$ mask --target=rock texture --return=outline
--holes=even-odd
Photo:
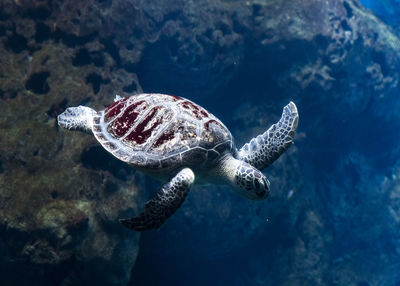
[[[400,134],[399,93],[400,40],[393,31],[355,0],[199,1],[168,0],[158,1],[131,0],[49,1],[3,0],[0,4],[0,190],[0,275],[12,284],[63,285],[127,285],[138,249],[138,235],[120,227],[117,218],[138,212],[143,205],[140,177],[130,169],[107,156],[92,138],[83,134],[67,133],[57,129],[55,117],[68,106],[83,104],[99,109],[110,103],[117,92],[123,95],[141,91],[170,93],[191,98],[219,116],[233,132],[239,146],[279,118],[282,107],[290,100],[295,100],[300,112],[300,124],[295,146],[266,172],[271,181],[272,193],[267,202],[256,204],[235,196],[228,188],[204,187],[194,188],[184,205],[161,230],[144,234],[141,251],[130,285],[162,285],[166,281],[176,285],[396,285],[400,283],[399,268],[399,158],[400,152],[393,134]],[[159,183],[149,183],[147,187],[156,190]]]
[[[125,71],[113,70],[116,61],[113,57],[115,48],[111,40],[96,35],[89,28],[85,29],[72,19],[76,12],[68,7],[61,8],[66,12],[61,18],[59,9],[68,3],[45,1],[1,1],[0,8],[0,186],[0,273],[2,285],[126,285],[130,277],[130,271],[137,256],[139,235],[124,228],[119,224],[118,219],[132,214],[143,201],[139,194],[140,178],[132,169],[114,159],[99,147],[92,137],[84,134],[70,133],[58,130],[55,117],[69,105],[89,104],[97,108],[112,103],[115,91],[122,91],[126,85],[133,90],[140,88],[134,75],[127,76]],[[70,26],[54,23],[52,17],[69,22]]]

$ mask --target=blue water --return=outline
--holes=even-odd
[[[391,23],[389,24],[397,25],[400,23],[400,19],[399,15],[400,11],[400,1],[396,0],[384,0],[380,1],[370,0],[361,0],[360,2],[373,11],[379,17],[386,22]]]
[[[374,13],[385,32],[373,30],[354,37],[361,29],[350,19],[358,15],[351,10],[361,4],[356,0],[337,1],[342,18],[329,14],[329,19],[319,19],[315,10],[310,10],[305,27],[311,30],[326,26],[315,21],[329,22],[326,33],[311,39],[304,38],[299,28],[303,23],[288,18],[284,9],[277,18],[283,32],[289,23],[295,36],[279,39],[281,31],[268,31],[269,23],[264,18],[262,5],[255,1],[246,1],[250,12],[245,24],[237,20],[244,11],[236,11],[227,17],[223,8],[236,1],[204,1],[204,11],[188,11],[186,22],[176,1],[162,1],[144,12],[139,9],[143,1],[126,1],[138,14],[125,16],[122,8],[110,24],[116,34],[97,40],[98,31],[79,37],[74,34],[107,21],[92,7],[107,10],[118,1],[88,1],[84,9],[77,11],[72,21],[76,30],[70,32],[58,30],[50,15],[57,5],[35,4],[16,14],[26,16],[23,23],[15,24],[6,10],[0,12],[0,37],[7,38],[0,44],[17,56],[6,60],[0,57],[0,64],[12,65],[21,60],[40,65],[36,74],[27,80],[21,71],[14,76],[13,83],[25,80],[25,85],[16,85],[34,99],[28,104],[33,109],[37,108],[35,99],[52,95],[55,80],[72,85],[70,76],[60,67],[50,72],[41,70],[52,57],[18,57],[21,53],[41,51],[45,54],[47,45],[54,45],[59,49],[57,54],[72,62],[72,72],[85,68],[88,74],[81,87],[88,94],[76,96],[62,89],[61,104],[46,107],[35,120],[46,126],[72,102],[84,105],[112,102],[115,93],[137,93],[136,75],[142,91],[172,94],[190,99],[214,114],[231,130],[238,148],[279,120],[283,108],[290,100],[296,103],[300,118],[294,145],[276,162],[263,172],[271,181],[271,196],[263,202],[251,201],[238,195],[227,186],[194,186],[181,208],[159,229],[143,232],[140,237],[138,257],[131,271],[130,282],[114,279],[122,275],[117,263],[126,259],[120,249],[129,249],[130,239],[113,244],[105,239],[98,239],[99,245],[86,246],[93,258],[88,262],[78,254],[54,267],[52,259],[47,266],[47,252],[31,258],[36,249],[47,249],[45,243],[39,245],[21,242],[8,233],[7,223],[0,231],[12,243],[6,244],[0,238],[0,255],[11,259],[0,274],[7,275],[16,265],[33,272],[21,280],[28,286],[31,277],[40,277],[44,283],[32,281],[32,285],[92,285],[102,285],[163,286],[167,285],[184,286],[222,285],[237,286],[291,285],[366,286],[400,286],[400,62],[399,47],[376,44],[381,40],[396,45],[400,16],[400,0],[361,0],[365,13]],[[93,139],[63,134],[53,126],[56,149],[67,152],[77,144],[86,144],[80,155],[70,161],[95,179],[103,193],[85,194],[92,200],[110,198],[120,190],[116,182],[130,183],[135,171],[110,156]],[[99,227],[113,243],[126,231],[112,216],[112,212],[99,200],[95,214],[103,224]],[[16,161],[38,178],[42,176],[40,167],[28,169],[24,158],[40,152],[30,150],[19,154],[1,150],[0,181],[5,171],[2,164],[10,166]],[[145,39],[140,55],[135,54],[136,43],[118,34],[119,30],[126,31],[126,23],[136,23],[149,18],[149,25],[134,33],[135,39]],[[80,236],[87,238],[86,228],[79,225],[68,234],[72,237],[60,246],[58,232],[54,231],[54,249],[79,245]],[[139,175],[140,195],[149,200],[154,196],[162,183]],[[4,104],[20,104],[18,94],[8,94],[8,84],[0,74],[0,98]],[[96,256],[97,247],[117,262],[114,269]],[[77,202],[92,185],[85,181],[80,191],[71,195]],[[22,131],[18,144],[35,132],[27,128]],[[217,25],[202,32],[202,23],[215,20]],[[309,9],[317,9],[322,1],[310,1]],[[35,26],[36,32],[22,28],[30,25]],[[275,1],[264,1],[273,10]],[[212,15],[217,6],[222,9],[220,14]],[[155,30],[164,36],[144,33]],[[48,195],[61,200],[56,191]],[[40,229],[32,235],[39,237],[44,231]],[[28,63],[23,70],[33,74]],[[126,203],[113,200],[114,207]],[[93,18],[81,20],[86,12]],[[157,9],[168,9],[166,16]],[[23,252],[23,261],[15,250]],[[116,281],[102,280],[102,275]],[[190,17],[203,17],[197,22]],[[199,30],[199,36],[191,38]]]
[[[134,271],[131,285],[163,285],[167,281],[173,285],[283,285],[294,263],[291,259],[295,254],[289,249],[296,249],[299,235],[309,242],[310,256],[318,255],[313,271],[295,274],[304,277],[300,285],[350,285],[332,281],[328,274],[317,283],[310,277],[321,270],[318,265],[323,264],[324,252],[331,258],[327,272],[348,271],[355,275],[347,282],[357,286],[380,285],[400,285],[400,275],[397,269],[400,265],[399,239],[400,235],[388,208],[390,197],[389,185],[397,181],[400,152],[398,141],[400,131],[399,96],[388,96],[382,100],[361,90],[362,96],[346,94],[347,99],[337,99],[335,94],[314,95],[299,97],[287,94],[285,100],[274,100],[274,94],[285,94],[285,89],[269,81],[267,76],[271,69],[263,66],[277,64],[277,73],[295,55],[287,54],[283,57],[269,58],[267,51],[264,56],[249,54],[242,69],[221,94],[216,95],[217,101],[211,101],[200,96],[192,98],[216,113],[237,136],[244,123],[234,119],[232,109],[244,100],[252,105],[257,105],[260,99],[278,106],[274,110],[278,114],[278,107],[288,100],[295,100],[300,112],[299,134],[306,134],[306,139],[299,139],[295,144],[298,149],[298,173],[288,175],[290,180],[282,186],[271,184],[281,195],[265,205],[255,205],[235,197],[225,188],[201,188],[198,194],[191,193],[183,208],[167,226],[158,231],[144,233],[141,243],[142,248]],[[400,20],[400,4],[396,1],[366,1],[362,2],[384,21],[392,26]],[[291,216],[290,208],[301,208],[300,217],[310,215],[308,211],[315,210],[320,215],[321,223],[304,222]],[[239,219],[232,215],[227,219],[218,218],[218,208],[229,206],[232,213],[236,212],[246,217]],[[299,198],[303,202],[283,201],[283,192],[295,189],[293,200]],[[168,89],[158,83],[143,86],[148,90]],[[308,46],[298,42],[299,53],[307,51]],[[178,87],[174,92],[180,96],[188,93]],[[306,254],[300,264],[312,264]],[[272,167],[264,173],[283,172]],[[198,205],[196,199],[204,203],[211,199],[210,205]],[[271,204],[282,209],[270,211]],[[379,280],[378,284],[369,280],[369,276]],[[347,264],[348,270],[340,268],[341,263]],[[188,217],[184,213],[197,212]],[[264,99],[260,94],[269,94]],[[365,270],[368,274],[359,274]],[[388,254],[383,259],[382,253]]]

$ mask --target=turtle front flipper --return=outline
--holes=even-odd
[[[294,137],[298,124],[298,113],[296,105],[292,102],[284,107],[281,119],[270,127],[267,131],[253,139],[248,143],[245,144],[239,151],[239,159],[244,161],[256,168],[260,170],[267,168],[271,164],[292,145]]]
[[[194,181],[195,176],[191,169],[185,168],[179,172],[176,176],[171,179],[171,181],[163,185],[154,198],[146,203],[144,212],[136,217],[128,219],[121,219],[120,222],[127,227],[137,231],[141,231],[160,227],[181,205],[185,199]]]

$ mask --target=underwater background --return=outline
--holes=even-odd
[[[196,0],[87,0],[0,0],[0,285],[267,285],[303,285],[400,286],[400,280],[400,25],[400,2],[396,0],[248,0]],[[83,133],[63,131],[57,127],[56,116],[70,106],[85,105],[100,110],[112,103],[116,94],[126,96],[142,92],[159,92],[186,97],[201,105],[222,120],[231,131],[239,147],[280,119],[282,107],[292,100],[298,107],[300,118],[294,145],[263,173],[271,180],[271,195],[266,201],[254,202],[240,197],[227,186],[197,186],[192,189],[183,205],[160,229],[138,233],[122,227],[117,219],[138,214],[147,200],[153,197],[161,183],[141,174],[108,154],[93,137]]]

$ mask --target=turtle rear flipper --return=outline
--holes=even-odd
[[[154,198],[146,203],[145,207],[145,211],[136,217],[128,219],[121,219],[120,221],[124,226],[137,231],[141,231],[160,227],[181,205],[185,199],[194,181],[194,174],[191,169],[185,168],[178,173],[171,181],[163,185]]]
[[[298,123],[298,113],[296,105],[292,102],[284,107],[281,119],[270,127],[267,131],[253,139],[248,143],[245,144],[239,151],[239,159],[244,161],[256,168],[260,170],[267,168],[271,164],[292,145],[295,133]]]

